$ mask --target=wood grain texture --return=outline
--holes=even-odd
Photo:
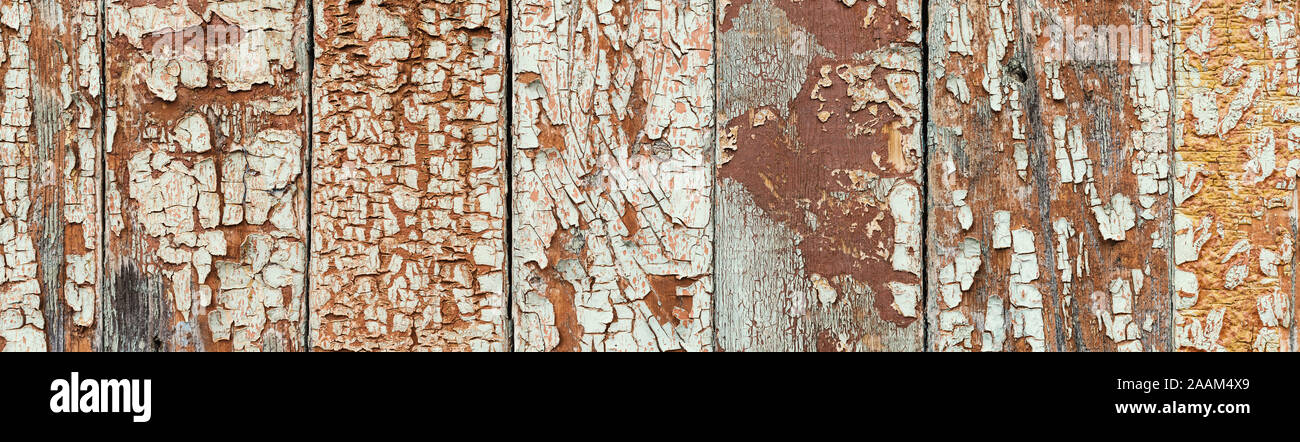
[[[752,0],[723,3],[718,15],[718,142],[716,219],[718,348],[727,351],[919,351],[922,347],[922,241],[921,72],[922,8],[920,0],[839,2],[835,1]]]
[[[356,0],[0,0],[0,351],[1171,351],[1294,351],[1300,147],[1300,5],[1266,0]]]
[[[712,305],[712,227],[711,223],[713,94],[713,2],[708,0],[515,0],[512,4],[512,156],[512,276],[514,349],[519,351],[710,350],[713,342]]]
[[[1170,159],[1168,121],[1170,113],[1170,25],[1166,1],[1085,2],[1003,0],[987,2],[931,1],[929,43],[928,236],[928,308],[931,351],[1115,351],[1168,350],[1170,346]]]
[[[1178,34],[1176,56],[1178,128],[1175,196],[1174,241],[1175,335],[1177,349],[1196,351],[1295,351],[1297,337],[1292,314],[1296,300],[1295,278],[1297,221],[1296,176],[1300,169],[1300,126],[1300,71],[1297,67],[1296,5],[1292,2],[1233,1],[1175,2],[1174,16]]]
[[[102,104],[99,1],[93,0],[39,0],[31,3],[30,52],[29,66],[32,127],[29,134],[34,156],[30,157],[31,224],[39,265],[40,290],[43,296],[48,348],[52,351],[90,351],[97,346],[99,328],[97,315],[100,298],[102,214],[101,210]],[[10,61],[16,65],[19,61],[11,56]]]
[[[105,350],[297,350],[304,345],[303,315],[307,250],[306,135],[308,83],[307,4],[306,0],[187,1],[168,4],[132,0],[106,2],[107,141],[107,287],[102,313]]]
[[[310,343],[313,349],[409,351],[424,350],[502,351],[508,349],[505,282],[505,128],[504,89],[506,4],[504,0],[436,1],[376,0],[356,3],[318,2],[315,23],[316,53],[313,84],[313,161]]]

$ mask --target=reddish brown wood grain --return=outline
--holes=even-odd
[[[579,351],[1292,351],[1297,348],[1295,275],[1300,128],[1300,35],[1295,4],[1263,1],[899,0],[502,0],[321,2],[317,0],[12,0],[0,6],[0,351],[174,350]]]
[[[990,2],[932,2],[930,10],[928,180],[928,301],[931,350],[1007,351],[1170,350],[1170,134],[1169,22],[1166,2],[1074,2],[1005,0]]]
[[[728,3],[719,13],[717,212],[718,348],[729,351],[808,351],[921,350],[923,329],[921,242],[922,238],[921,75],[922,4],[918,1],[874,2],[757,0]]]

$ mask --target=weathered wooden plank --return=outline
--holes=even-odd
[[[576,2],[550,0],[515,0],[512,4],[512,278],[514,349],[524,351],[571,350],[710,350],[713,342],[711,269],[713,249],[711,220],[713,95],[713,1],[603,0]]]
[[[36,218],[32,228],[35,234],[47,328],[48,348],[53,351],[90,351],[97,345],[97,306],[100,297],[101,227],[102,94],[100,64],[100,2],[95,0],[39,0],[32,3],[30,66],[32,115],[35,155],[31,162],[32,215]]]
[[[3,75],[3,116],[0,120],[0,191],[3,201],[0,211],[0,351],[88,351],[94,346],[96,327],[95,308],[98,297],[99,237],[99,182],[100,80],[98,48],[98,5],[97,1],[41,0],[35,2],[11,1],[0,4],[0,71]]]
[[[505,237],[504,73],[506,44],[504,0],[438,1],[372,0],[363,2],[325,2],[317,6],[315,23],[316,53],[313,83],[313,162],[310,344],[314,350],[506,350]]]
[[[308,53],[307,1],[283,0],[193,1],[157,4],[143,0],[109,1],[106,6],[107,132],[107,280],[102,312],[105,350],[293,350],[302,347],[304,336],[302,324],[307,245],[305,160]]]
[[[920,1],[744,0],[722,5],[719,12],[717,210],[717,307],[718,348],[729,351],[803,351],[922,350],[921,248],[922,231],[921,76],[922,5]]]
[[[931,350],[1135,351],[1169,349],[1170,308],[1169,99],[1169,24],[1166,0],[1091,2],[1003,0],[987,2],[931,1],[929,38],[928,249],[928,302]]]
[[[1297,49],[1296,20],[1297,6],[1292,2],[1210,0],[1203,2],[1175,2],[1174,13],[1178,34],[1176,60],[1178,119],[1174,233],[1175,336],[1177,349],[1208,351],[1295,351],[1297,336],[1292,314],[1296,299],[1295,279],[1297,220],[1296,177],[1300,167],[1300,155],[1296,151],[1300,136],[1300,72],[1296,66]]]
[[[33,213],[31,200],[38,192],[32,176],[36,156],[49,151],[39,149],[33,141],[32,80],[30,45],[32,26],[31,2],[5,3],[0,11],[0,37],[5,43],[0,61],[4,76],[4,115],[0,123],[0,179],[4,180],[0,192],[5,204],[0,214],[0,243],[4,251],[0,269],[0,349],[7,351],[43,351],[47,349],[46,334],[46,320],[42,312],[42,304],[39,266],[46,263],[38,261],[35,247],[40,234],[32,226],[39,221],[39,215]]]

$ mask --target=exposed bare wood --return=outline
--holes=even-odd
[[[30,53],[29,68],[31,89],[32,126],[29,135],[34,154],[30,159],[32,229],[36,245],[49,351],[90,351],[97,345],[101,249],[100,175],[102,123],[100,55],[100,19],[99,2],[95,0],[39,0],[31,4]],[[6,105],[16,97],[6,93]]]
[[[1300,155],[1296,151],[1300,138],[1300,69],[1297,65],[1296,6],[1294,2],[1212,0],[1203,2],[1175,2],[1178,124],[1173,250],[1177,266],[1173,278],[1176,312],[1174,328],[1177,349],[1207,351],[1295,351],[1297,335],[1292,314],[1296,299],[1295,278],[1297,221],[1296,178],[1300,170]]]
[[[512,10],[513,154],[512,269],[514,349],[525,351],[574,350],[709,350],[713,346],[711,221],[713,94],[713,2],[706,0],[663,1],[653,0],[514,0]]]
[[[989,2],[931,1],[929,40],[928,244],[928,305],[930,350],[1011,351],[1169,350],[1169,280],[1170,227],[1169,138],[1169,20],[1166,0],[1110,2],[998,0]]]
[[[719,7],[717,265],[718,348],[729,351],[807,351],[920,350],[922,346],[922,242],[921,72],[922,8],[920,0],[878,1],[843,1],[742,0]]]
[[[144,0],[108,1],[106,7],[108,40],[106,52],[107,86],[107,288],[103,305],[104,348],[108,350],[295,350],[302,346],[307,243],[305,172],[307,72],[307,1],[283,0],[193,1],[157,4]]]
[[[0,0],[0,351],[336,351],[1294,351],[1300,160],[1300,39],[1297,4],[1265,0],[356,0]]]
[[[314,141],[313,145],[311,347],[325,350],[506,350],[505,238],[504,133],[505,0],[438,1],[371,0],[363,2],[321,2],[316,9],[316,52],[313,93]]]

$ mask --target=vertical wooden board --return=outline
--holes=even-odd
[[[33,141],[31,49],[32,14],[30,1],[11,1],[0,3],[0,41],[4,43],[0,55],[0,71],[5,77],[3,114],[0,118],[0,194],[3,198],[3,206],[0,210],[0,245],[3,249],[3,259],[0,263],[0,351],[47,351],[46,319],[42,311],[42,291],[36,245],[39,233],[32,226],[38,222],[31,203],[36,190],[32,180],[33,164],[39,150]]]
[[[0,230],[0,351],[88,351],[95,341],[99,258],[99,154],[100,80],[98,48],[98,4],[95,0],[0,1],[0,73],[4,77],[2,113],[0,120]]]
[[[27,56],[30,87],[26,97],[31,103],[31,129],[28,134],[34,155],[30,157],[30,231],[35,244],[49,351],[90,351],[97,342],[97,309],[102,251],[101,246],[100,177],[102,122],[100,55],[100,3],[96,0],[39,0],[29,4],[14,2],[18,9],[5,9],[7,18],[30,8],[29,44],[25,54],[10,52],[9,62],[15,67]],[[8,109],[20,95],[6,93],[6,115],[17,116]],[[16,70],[6,76],[17,79]]]
[[[313,83],[313,158],[310,346],[315,350],[506,350],[505,239],[504,129],[505,0],[438,1],[372,0],[363,2],[316,2],[316,52]]]
[[[1178,134],[1176,138],[1174,242],[1175,336],[1177,349],[1199,351],[1294,351],[1297,347],[1293,310],[1295,303],[1295,240],[1297,232],[1296,176],[1300,168],[1300,155],[1296,151],[1300,138],[1300,73],[1297,67],[1296,5],[1292,2],[1220,1],[1174,3],[1178,37],[1176,55]]]
[[[271,0],[155,2],[110,0],[106,3],[107,138],[107,287],[102,313],[106,350],[297,350],[305,339],[301,322],[307,257],[306,180],[308,36],[307,1]]]
[[[661,1],[657,0],[514,0],[512,10],[512,311],[515,350],[649,351],[710,350],[713,342],[711,269],[713,252],[711,216],[713,99],[713,2],[708,0]]]
[[[718,45],[717,264],[717,307],[718,348],[727,351],[918,351],[922,349],[922,240],[921,73],[922,7],[920,1],[744,0],[719,5]]]
[[[928,254],[929,349],[937,351],[1099,351],[1169,350],[1170,339],[1170,248],[1169,21],[1166,1],[1086,2],[1005,0],[986,2],[931,2],[929,37]]]

